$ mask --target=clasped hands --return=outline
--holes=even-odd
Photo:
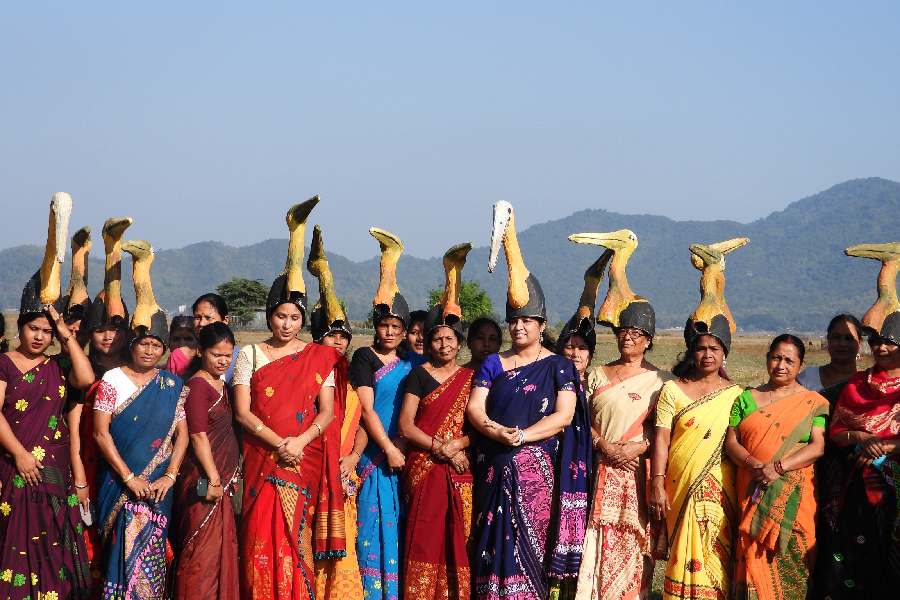
[[[440,461],[450,463],[456,472],[461,474],[469,469],[469,462],[467,454],[463,450],[462,443],[459,438],[448,437],[443,439],[435,437],[432,455]]]
[[[302,435],[285,437],[280,444],[276,447],[276,451],[279,463],[283,466],[294,466],[301,461],[304,455],[304,450],[309,441],[303,433]]]
[[[596,438],[598,441],[597,449],[603,454],[604,462],[614,467],[626,470],[633,471],[637,469],[640,464],[641,457],[647,449],[646,443],[642,441],[607,442],[601,438]]]

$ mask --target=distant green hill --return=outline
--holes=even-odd
[[[841,250],[855,243],[900,240],[900,183],[877,178],[851,180],[789,205],[786,209],[748,224],[729,221],[677,221],[653,215],[625,215],[602,210],[583,210],[569,216],[530,227],[518,234],[528,267],[539,278],[546,293],[552,321],[568,318],[576,306],[585,267],[599,256],[599,249],[571,244],[566,238],[570,233],[632,228],[641,243],[628,266],[632,289],[653,301],[660,327],[681,326],[698,299],[698,274],[689,263],[688,244],[713,242],[745,234],[752,242],[728,256],[726,295],[740,327],[749,330],[822,330],[832,315],[843,310],[861,314],[872,302],[878,262],[844,257]],[[283,267],[286,240],[268,240],[238,249],[218,242],[202,242],[179,249],[159,251],[153,268],[154,286],[160,304],[170,311],[234,276],[259,279],[268,284]],[[333,253],[329,255],[339,294],[345,299],[352,318],[364,319],[377,283],[378,258],[356,263]],[[21,246],[0,251],[0,307],[17,308],[22,285],[38,266],[43,252],[39,246]],[[399,283],[411,306],[424,307],[428,290],[440,284],[443,276],[439,259],[420,259],[407,255],[400,260]],[[488,249],[483,245],[471,251],[463,277],[478,281],[490,294],[499,313],[505,301],[506,276],[502,258],[493,276],[486,271]],[[102,281],[102,252],[92,254],[90,286],[95,293]],[[130,266],[126,258],[124,288],[130,292]],[[483,216],[486,230],[491,214],[486,205]]]

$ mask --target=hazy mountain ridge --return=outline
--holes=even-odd
[[[728,256],[726,294],[739,326],[748,329],[779,329],[820,330],[836,312],[848,311],[860,314],[872,303],[878,262],[843,256],[843,248],[856,243],[900,240],[900,183],[877,178],[847,181],[748,224],[729,221],[678,221],[655,215],[625,215],[592,208],[528,228],[518,234],[528,268],[542,281],[552,320],[566,319],[573,313],[581,288],[584,268],[599,256],[601,248],[571,244],[566,238],[571,233],[632,228],[641,242],[629,264],[629,280],[635,292],[649,298],[656,308],[660,327],[680,326],[697,303],[699,274],[689,262],[688,244],[713,242],[737,236],[750,236],[751,243]],[[268,284],[283,268],[287,239],[271,239],[237,249],[219,242],[200,242],[178,249],[159,251],[153,267],[154,287],[159,303],[171,311],[234,276],[258,279]],[[355,263],[335,253],[328,253],[339,295],[346,301],[352,318],[364,319],[377,284],[378,258]],[[0,306],[17,308],[22,286],[39,265],[43,251],[40,246],[21,246],[0,251]],[[440,258],[423,259],[404,254],[397,271],[400,287],[412,307],[423,307],[429,290],[443,282]],[[502,313],[506,286],[505,266],[502,256],[494,275],[486,272],[488,249],[482,244],[471,251],[463,277],[480,282],[492,296],[496,311]],[[102,283],[102,243],[97,240],[91,258],[89,287],[94,294]],[[133,306],[129,258],[123,261],[123,286],[129,306]],[[305,273],[312,303],[318,297],[315,279]],[[491,214],[486,206],[483,217],[487,228]],[[68,279],[69,263],[65,264],[64,282]],[[325,222],[326,248],[330,236]]]

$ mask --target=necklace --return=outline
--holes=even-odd
[[[520,369],[518,368],[523,368],[532,364],[538,360],[541,356],[544,348],[541,348],[535,358],[529,362],[519,366],[515,356],[514,359],[513,371]]]

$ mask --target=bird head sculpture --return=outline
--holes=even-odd
[[[467,255],[472,248],[472,243],[463,243],[454,246],[447,250],[443,257],[443,264],[445,275],[444,291],[440,299],[428,312],[425,320],[424,331],[426,336],[440,326],[450,327],[461,337],[463,333],[462,326],[463,313],[460,303],[460,294],[462,283],[461,272],[465,264]]]
[[[267,318],[271,316],[275,309],[282,304],[289,303],[294,304],[302,312],[304,321],[307,317],[307,297],[305,284],[302,271],[304,254],[304,242],[306,223],[310,213],[320,200],[318,195],[294,205],[287,211],[285,219],[289,232],[289,241],[287,255],[283,272],[274,280],[267,297],[266,310]]]
[[[613,255],[613,251],[607,248],[598,259],[587,268],[584,274],[584,284],[578,307],[574,314],[564,326],[557,340],[557,345],[562,346],[574,335],[581,336],[589,346],[591,355],[593,355],[596,347],[596,337],[594,313],[599,287],[602,281],[604,273]]]
[[[651,338],[655,335],[655,312],[649,301],[633,292],[628,282],[626,270],[628,261],[638,246],[638,238],[631,230],[623,229],[617,231],[602,233],[582,233],[569,236],[569,240],[576,243],[598,245],[608,249],[612,254],[608,267],[609,285],[606,296],[597,314],[597,322],[615,329],[622,328],[634,328],[642,330]]]
[[[708,245],[700,244],[690,244],[691,264],[701,272],[700,285],[701,298],[698,306],[687,320],[684,332],[685,342],[689,348],[697,336],[704,335],[713,335],[723,344],[726,354],[730,351],[732,335],[736,329],[734,319],[725,299],[725,258],[727,254],[749,243],[749,238],[740,237]]]
[[[157,303],[153,291],[150,270],[154,259],[155,253],[149,242],[144,240],[128,241],[121,245],[121,249],[131,255],[133,268],[132,277],[135,294],[135,306],[131,321],[131,328],[134,333],[133,343],[144,337],[153,337],[168,346],[168,328],[166,315]]]
[[[63,307],[58,305],[61,292],[61,269],[65,258],[68,235],[68,227],[73,205],[71,196],[64,192],[57,192],[52,195],[50,203],[48,230],[43,259],[39,269],[26,283],[21,297],[20,314],[43,312],[48,305],[55,305],[63,313]]]
[[[307,270],[318,279],[319,291],[319,299],[312,311],[310,317],[310,324],[313,340],[319,342],[327,335],[338,332],[346,335],[348,339],[352,339],[353,332],[350,323],[336,294],[333,276],[325,251],[322,230],[317,224],[314,228],[310,250],[310,255],[307,261]]]
[[[377,326],[379,322],[385,318],[392,317],[401,320],[405,327],[409,326],[410,317],[408,304],[400,292],[397,280],[397,264],[404,249],[402,242],[395,234],[373,226],[368,232],[379,242],[381,255],[380,260],[379,286],[373,299],[373,323]]]
[[[493,273],[502,246],[506,258],[508,275],[508,285],[506,309],[506,318],[507,322],[519,317],[530,317],[546,321],[547,317],[544,294],[538,280],[527,268],[517,239],[514,210],[510,203],[500,200],[493,206],[493,219],[488,270]]]
[[[882,264],[877,278],[876,289],[877,294],[875,302],[865,313],[862,320],[862,324],[866,333],[885,339],[900,346],[900,301],[897,294],[896,285],[897,274],[900,267],[900,241],[891,243],[871,243],[855,245],[846,249],[844,253],[848,256],[867,258],[880,261]]]
[[[104,245],[105,258],[104,281],[103,289],[99,292],[89,307],[87,313],[87,323],[82,326],[88,331],[109,327],[123,329],[128,327],[129,313],[121,295],[121,263],[122,239],[126,230],[133,222],[132,217],[115,217],[109,219],[105,222],[101,232]]]
[[[68,287],[62,302],[64,309],[64,317],[67,323],[73,323],[77,321],[83,321],[87,316],[91,303],[87,286],[88,276],[88,265],[89,253],[92,247],[91,234],[91,228],[86,226],[79,229],[71,238],[72,263]]]

